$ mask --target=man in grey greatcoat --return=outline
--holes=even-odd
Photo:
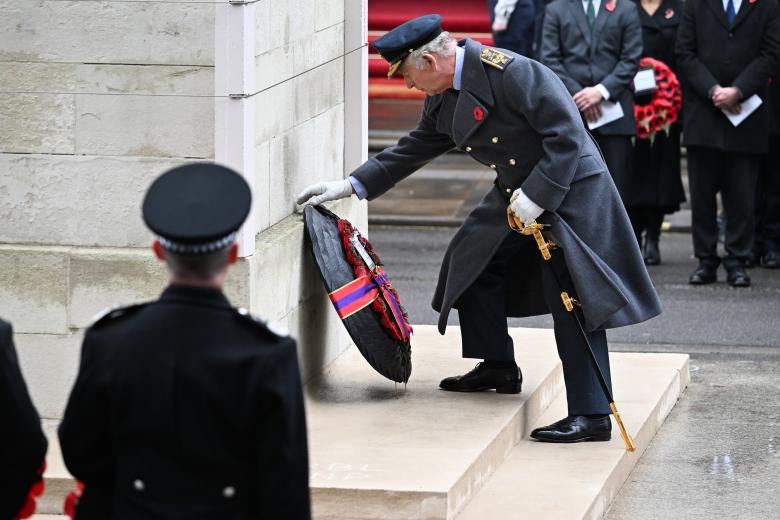
[[[443,334],[451,308],[459,310],[463,356],[485,360],[468,374],[445,378],[440,385],[443,390],[518,393],[522,381],[507,328],[506,317],[553,313],[556,340],[564,371],[569,410],[567,418],[531,433],[538,440],[557,442],[609,440],[611,431],[610,410],[592,369],[583,340],[561,302],[560,293],[532,238],[514,233],[507,224],[507,206],[525,223],[537,221],[546,225],[545,234],[560,246],[554,253],[565,257],[567,291],[580,301],[588,337],[608,380],[609,370],[606,329],[638,323],[661,313],[660,304],[646,271],[620,198],[594,141],[587,132],[566,87],[551,70],[534,61],[508,51],[487,47],[469,39],[458,43],[441,29],[439,15],[427,15],[402,24],[373,43],[390,65],[390,74],[401,73],[408,86],[428,94],[418,126],[392,146],[361,165],[346,180],[314,184],[297,196],[298,203],[316,204],[353,195],[373,200],[437,156],[457,148],[496,171],[495,183],[454,236],[445,255],[432,305],[440,312],[439,329]]]

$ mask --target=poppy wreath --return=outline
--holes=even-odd
[[[358,232],[358,237],[360,242],[377,267],[375,272],[371,272],[350,240],[356,231],[350,223],[343,219],[338,219],[338,227],[347,260],[352,267],[356,278],[367,276],[374,280],[380,290],[380,294],[385,297],[377,297],[371,304],[373,310],[379,315],[381,324],[388,332],[393,339],[404,342],[408,341],[413,329],[409,323],[408,314],[401,304],[400,299],[395,289],[391,285],[381,265],[381,261],[369,242]]]
[[[35,514],[37,505],[37,498],[41,496],[44,490],[44,484],[43,477],[46,467],[46,462],[44,461],[37,473],[38,479],[32,485],[21,509],[14,518],[14,520],[18,520],[30,518]]]
[[[658,132],[663,131],[668,135],[670,126],[677,121],[682,102],[682,95],[680,85],[676,76],[666,64],[653,58],[645,57],[640,60],[640,68],[653,68],[657,89],[653,93],[649,104],[643,105],[635,104],[634,108],[637,134],[638,139],[649,139],[652,144]]]
[[[72,490],[67,496],[64,501],[63,506],[63,513],[72,519],[75,518],[77,506],[80,499],[83,493],[85,487],[83,483],[77,480],[76,485],[76,489]]]

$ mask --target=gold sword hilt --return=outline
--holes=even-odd
[[[508,221],[510,228],[519,233],[528,236],[533,236],[545,262],[551,259],[551,255],[550,250],[556,246],[554,242],[545,240],[541,232],[544,229],[545,225],[534,221],[525,226],[522,221],[517,217],[509,206],[507,210]]]
[[[564,306],[567,311],[570,312],[573,310],[574,306],[581,306],[580,302],[574,298],[570,297],[568,293],[564,291],[561,294],[561,299]]]

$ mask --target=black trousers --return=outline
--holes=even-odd
[[[758,154],[730,152],[717,149],[694,146],[688,146],[688,165],[692,220],[692,233],[694,254],[702,262],[717,266],[720,262],[717,250],[718,241],[717,204],[716,195],[720,192],[726,222],[724,244],[726,255],[723,259],[724,266],[728,268],[743,264],[752,252],[755,214],[754,209],[756,184],[761,158]]]
[[[462,337],[462,357],[500,361],[514,360],[514,345],[507,328],[505,278],[508,267],[517,253],[530,254],[524,242],[534,238],[511,233],[504,241],[486,268],[473,284],[462,294],[457,303]],[[543,282],[545,299],[554,319],[554,331],[558,352],[562,362],[570,415],[611,414],[608,401],[604,396],[580,333],[572,315],[563,306],[560,296],[561,290],[557,286],[548,262],[543,261],[539,254],[539,261],[543,263]],[[611,388],[610,372],[606,331],[600,330],[588,333],[588,338],[601,368]],[[572,297],[577,297],[567,271],[561,282]],[[561,250],[555,250],[552,254],[561,255]],[[561,261],[559,265],[566,265]]]
[[[780,251],[780,135],[770,135],[769,153],[763,159],[758,179],[756,195],[756,222],[754,251],[761,255],[771,251]]]

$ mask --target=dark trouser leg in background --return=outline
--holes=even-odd
[[[582,415],[611,414],[609,404],[603,392],[591,363],[590,357],[574,318],[563,306],[560,295],[562,290],[568,291],[569,295],[576,298],[568,273],[564,276],[559,275],[564,288],[559,289],[546,261],[543,270],[543,278],[546,301],[552,312],[554,323],[554,330],[559,356],[562,362],[567,396],[569,415]],[[606,331],[601,330],[588,333],[588,338],[611,391],[611,380]],[[559,250],[552,254],[562,254]],[[581,312],[575,308],[574,312]]]
[[[717,202],[716,197],[721,185],[723,153],[719,150],[707,148],[690,146],[688,150],[688,166],[690,190],[690,201],[692,213],[692,234],[694,255],[702,262],[716,267],[720,262],[717,252],[718,237],[717,214]]]
[[[729,152],[724,154],[725,161],[721,184],[721,198],[726,219],[725,247],[726,255],[723,261],[724,265],[727,269],[743,265],[752,252],[755,214],[754,209],[756,181],[760,164],[760,155]]]
[[[645,217],[645,230],[647,239],[658,241],[660,238],[661,229],[665,215],[663,211],[655,206],[651,208],[648,208]]]

